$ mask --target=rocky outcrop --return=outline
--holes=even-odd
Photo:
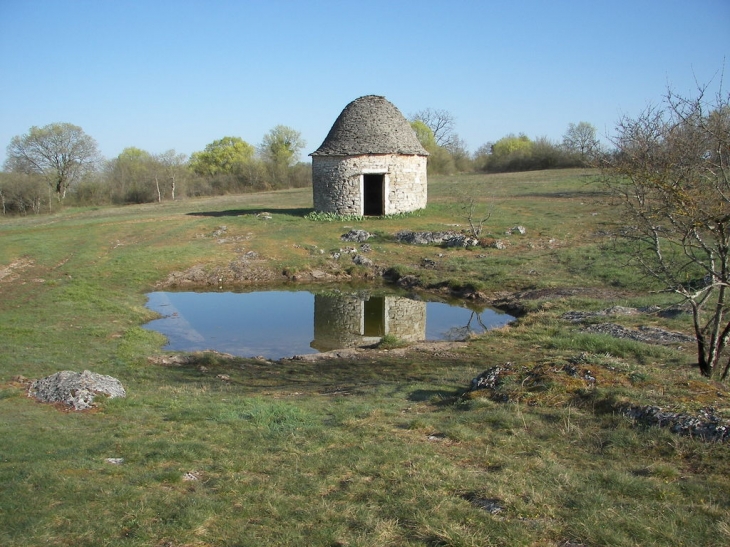
[[[425,232],[401,231],[396,233],[394,237],[396,241],[403,243],[418,245],[441,245],[447,247],[470,247],[477,246],[479,243],[477,239],[464,234],[452,231],[434,232]]]
[[[373,235],[368,232],[364,230],[356,229],[352,229],[341,236],[340,239],[347,242],[357,242],[361,243],[367,241]]]
[[[617,338],[629,339],[646,343],[665,345],[669,345],[691,343],[695,341],[695,337],[679,332],[668,331],[657,327],[641,326],[635,329],[625,327],[614,323],[606,322],[589,324],[582,329],[586,332],[604,334]],[[562,318],[573,323],[579,323],[611,316],[631,316],[643,314],[657,313],[658,308],[635,308],[620,306],[614,306],[603,310],[593,312],[581,311],[571,311],[563,314]]]
[[[636,406],[626,405],[620,409],[623,415],[634,420],[639,423],[647,425],[667,428],[674,433],[689,436],[709,442],[730,442],[730,422],[719,417],[712,408],[702,409],[696,417],[685,413],[672,412],[656,406]]]
[[[45,378],[33,381],[30,386],[28,394],[42,402],[61,403],[76,410],[85,410],[94,406],[94,399],[99,393],[111,398],[120,397],[126,397],[126,392],[120,381],[113,377],[92,372],[86,370],[81,373],[70,371],[61,371]]]

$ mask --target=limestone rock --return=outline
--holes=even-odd
[[[351,229],[350,231],[342,235],[340,239],[347,242],[357,242],[361,243],[367,241],[373,235],[368,232],[364,230],[356,229]]]
[[[373,261],[366,257],[360,254],[356,254],[352,259],[355,264],[368,267],[373,265]]]
[[[75,410],[85,410],[92,407],[95,396],[100,393],[112,398],[119,397],[126,397],[126,392],[120,381],[113,377],[91,372],[87,370],[81,373],[70,371],[61,371],[47,377],[32,382],[28,392],[29,396],[33,397],[43,402],[55,403],[59,402],[71,407]]]

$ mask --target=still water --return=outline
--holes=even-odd
[[[386,333],[409,342],[425,340],[461,340],[467,336],[505,325],[515,318],[509,315],[487,308],[465,307],[463,302],[428,301],[408,295],[365,291],[352,292],[333,290],[325,292],[293,291],[264,291],[244,293],[216,292],[149,292],[147,307],[164,316],[145,325],[147,329],[159,332],[168,338],[167,351],[195,351],[209,349],[244,357],[261,356],[272,359],[377,343]]]

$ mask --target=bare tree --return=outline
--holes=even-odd
[[[648,108],[636,118],[623,117],[617,124],[617,134],[613,141],[617,151],[604,161],[607,185],[620,206],[617,218],[617,235],[628,244],[633,262],[662,286],[664,291],[676,294],[691,308],[700,371],[704,376],[726,379],[730,368],[730,359],[722,367],[721,359],[725,357],[730,329],[728,318],[730,270],[730,96],[720,89],[714,97],[708,97],[707,86],[699,87],[696,98],[681,96],[669,90],[661,106]]]
[[[14,137],[7,148],[7,159],[4,167],[11,171],[29,174],[36,173],[44,177],[55,192],[58,200],[63,200],[69,187],[95,166],[99,156],[95,140],[83,132],[80,127],[67,123],[54,123],[40,128],[33,126],[26,135]]]
[[[410,121],[420,121],[430,128],[433,133],[437,146],[448,147],[454,138],[455,119],[453,115],[447,111],[442,109],[434,109],[428,108],[411,115]]]
[[[170,191],[171,199],[175,201],[177,188],[180,181],[185,176],[185,167],[187,160],[186,154],[178,154],[172,149],[155,156],[155,160],[162,168],[162,177],[170,184]],[[156,173],[155,178],[158,196],[158,201],[162,200],[159,181],[160,174]]]
[[[461,209],[465,212],[466,218],[469,224],[471,234],[475,238],[479,239],[482,234],[484,225],[491,217],[494,205],[492,202],[482,207],[473,196],[468,196],[465,203],[461,205]]]
[[[571,152],[577,153],[583,161],[591,159],[599,150],[600,144],[596,136],[596,130],[594,126],[587,122],[582,121],[577,124],[570,123],[563,137],[563,144],[564,148]]]

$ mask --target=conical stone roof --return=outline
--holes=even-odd
[[[336,120],[321,146],[309,156],[343,156],[375,154],[429,155],[421,145],[409,123],[400,111],[383,96],[367,95],[354,100],[348,104]]]

